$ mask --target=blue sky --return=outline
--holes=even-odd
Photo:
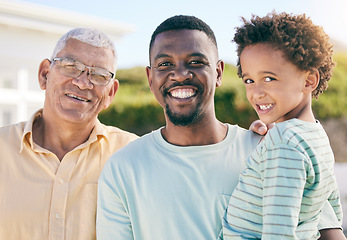
[[[167,18],[178,14],[193,15],[205,21],[214,30],[219,47],[220,58],[229,63],[235,64],[236,60],[235,46],[231,41],[236,27],[241,24],[240,17],[250,18],[252,14],[263,16],[275,9],[278,13],[284,11],[291,13],[300,14],[304,13],[312,19],[314,23],[323,27],[330,37],[342,43],[347,46],[347,26],[343,24],[347,23],[347,0],[265,0],[261,1],[257,0],[241,0],[237,1],[231,0],[181,0],[169,1],[149,0],[145,1],[139,0],[68,0],[26,0],[24,1],[97,16],[115,21],[127,23],[134,26],[134,32],[126,35],[122,39],[116,46],[119,57],[118,68],[128,68],[136,66],[146,66],[148,63],[148,46],[151,34],[159,24]]]

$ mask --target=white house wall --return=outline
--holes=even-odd
[[[37,77],[38,67],[41,61],[46,58],[50,58],[57,40],[65,33],[71,29],[78,27],[92,27],[105,32],[115,43],[125,34],[133,31],[132,26],[108,20],[64,10],[51,8],[24,2],[11,0],[9,1],[0,0],[0,109],[0,126],[2,126],[26,120],[35,111],[43,106],[44,96],[44,91],[40,90]]]

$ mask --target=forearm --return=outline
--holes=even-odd
[[[346,238],[343,233],[341,229],[337,228],[333,229],[326,229],[320,230],[321,238],[320,236],[319,240],[346,240]]]

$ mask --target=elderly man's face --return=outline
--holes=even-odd
[[[44,107],[44,114],[52,114],[57,118],[63,121],[79,123],[95,123],[97,116],[101,110],[108,107],[112,100],[118,88],[118,80],[111,81],[105,86],[95,85],[88,80],[88,71],[83,72],[80,76],[76,78],[68,77],[60,72],[60,66],[58,62],[54,62],[48,69],[46,65],[51,63],[46,59],[47,63],[42,62],[41,66],[47,71],[46,80],[41,77],[40,82],[41,88],[46,90],[46,95]],[[112,51],[110,49],[95,47],[71,38],[67,43],[65,48],[58,53],[57,57],[64,58],[69,58],[91,67],[96,67],[105,69],[114,73],[114,59]]]

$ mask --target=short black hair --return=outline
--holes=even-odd
[[[205,22],[198,18],[194,16],[184,15],[177,15],[172,17],[171,17],[162,22],[155,30],[152,35],[149,47],[149,57],[154,42],[157,35],[164,32],[172,30],[186,30],[184,29],[193,30],[198,30],[204,32],[216,47],[217,50],[217,43],[214,32],[212,30]]]
[[[244,18],[242,18],[244,24],[240,27],[236,28],[236,33],[233,40],[237,45],[237,50],[238,60],[237,64],[239,78],[242,74],[242,70],[240,64],[240,56],[245,47],[259,43],[267,44],[279,50],[283,51],[285,58],[300,69],[307,71],[312,71],[318,69],[320,76],[319,86],[311,93],[313,97],[318,98],[318,95],[327,89],[328,83],[332,75],[332,71],[335,64],[332,58],[333,46],[329,41],[329,37],[324,31],[322,27],[313,24],[310,18],[306,17],[305,14],[299,15],[289,14],[285,12],[278,14],[273,11],[264,17],[254,16],[254,14],[249,22]]]

